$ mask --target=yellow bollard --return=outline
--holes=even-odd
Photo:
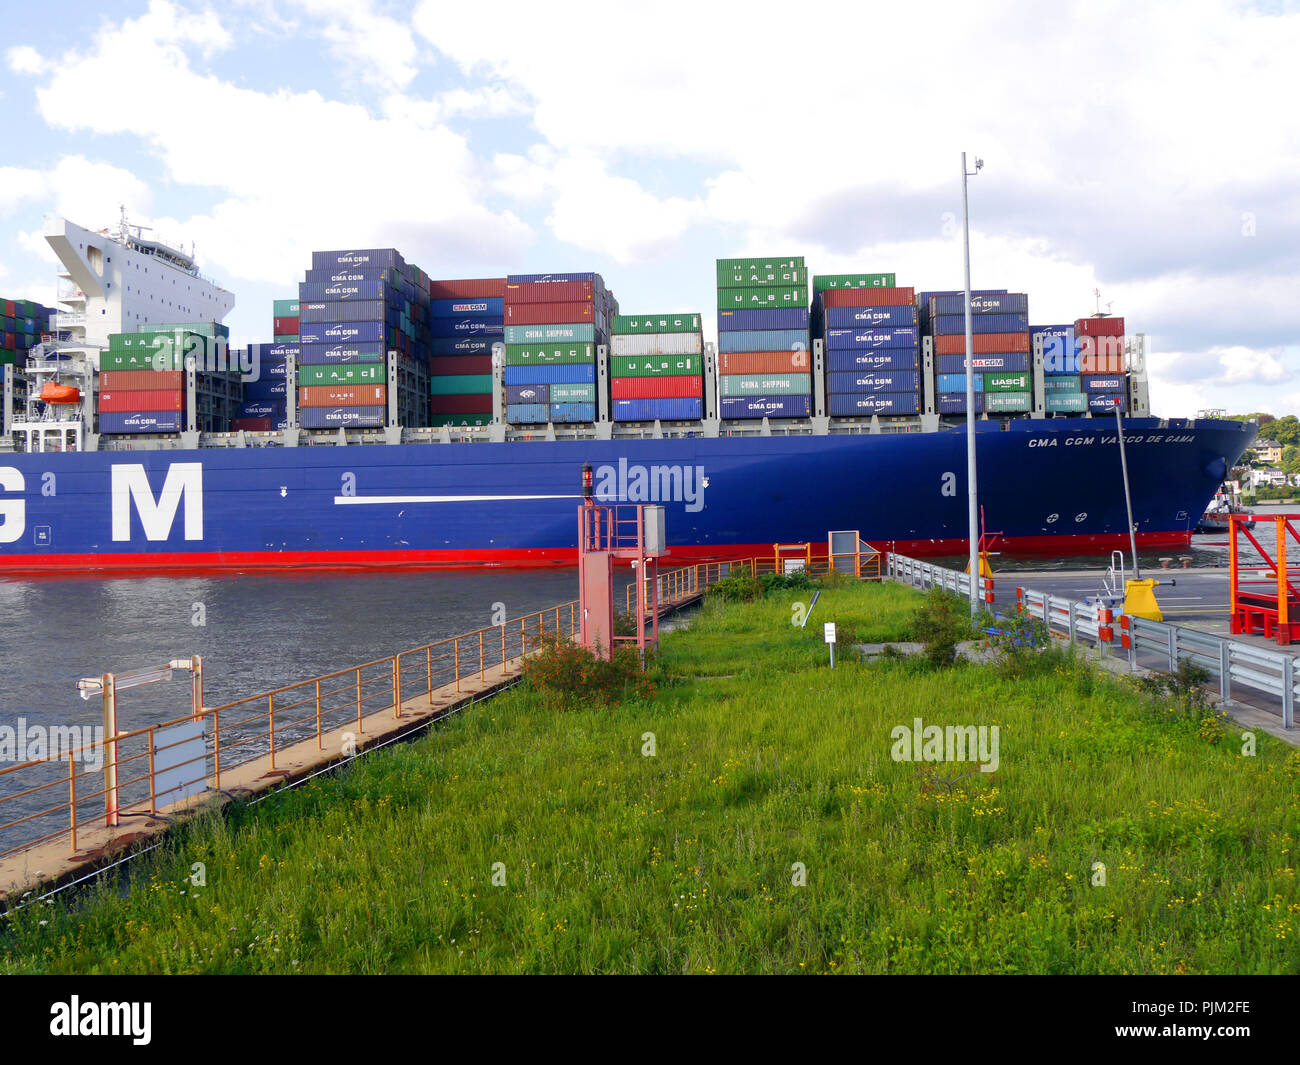
[[[1154,588],[1159,582],[1152,579],[1127,580],[1123,612],[1131,616],[1159,622],[1164,620],[1155,597]]]

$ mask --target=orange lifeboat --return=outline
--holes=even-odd
[[[71,385],[61,384],[54,381],[47,381],[43,386],[39,397],[42,402],[49,404],[76,404],[80,402],[81,396],[79,388]]]

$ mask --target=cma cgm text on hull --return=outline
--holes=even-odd
[[[922,555],[961,552],[966,536],[965,433],[945,430],[931,433],[591,439],[282,448],[197,449],[9,455],[0,460],[0,563],[9,574],[105,571],[547,565],[574,561],[580,466],[590,461],[602,499],[665,504],[672,557],[681,561],[745,556],[770,551],[772,543],[810,542],[823,550],[828,530],[856,530],[871,544]],[[981,422],[977,446],[981,499],[988,529],[999,533],[1000,550],[1042,553],[1093,552],[1128,544],[1116,434],[1083,420]],[[1125,429],[1139,543],[1156,548],[1184,545],[1220,482],[1254,436],[1255,426],[1225,421],[1173,422],[1130,418]]]

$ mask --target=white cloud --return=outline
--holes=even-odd
[[[43,175],[37,170],[7,166],[0,168],[0,216],[8,215],[24,204],[38,200],[46,193],[47,184]]]
[[[295,5],[317,21],[319,34],[327,41],[333,54],[347,64],[351,73],[367,83],[382,88],[405,88],[418,74],[418,49],[410,26],[382,13],[372,0],[290,0]]]
[[[5,54],[6,63],[10,70],[19,74],[31,75],[43,73],[46,68],[46,62],[33,47],[24,45],[10,47]]]
[[[219,40],[226,32],[205,16],[199,23],[156,0],[146,15],[100,31],[92,50],[60,63],[37,91],[38,110],[49,125],[70,131],[133,135],[141,138],[161,161],[169,182],[212,189],[216,205],[189,219],[156,219],[157,230],[196,241],[204,268],[216,274],[285,284],[301,274],[312,248],[353,245],[401,247],[411,259],[432,272],[465,260],[482,264],[508,258],[531,239],[531,231],[514,213],[484,207],[488,178],[461,136],[442,126],[405,115],[377,118],[364,106],[328,100],[319,93],[257,92],[193,70],[182,47],[204,26]],[[119,73],[139,55],[154,55],[150,78],[123,78]],[[285,131],[292,131],[296,150],[284,152]]]
[[[1255,350],[1241,346],[1224,348],[1212,348],[1209,352],[1217,358],[1224,372],[1216,383],[1227,385],[1240,384],[1274,383],[1286,380],[1289,375],[1279,360],[1281,349]]]
[[[129,214],[149,214],[153,204],[152,193],[142,181],[129,171],[106,163],[89,160],[80,155],[64,156],[50,171],[9,167],[0,169],[0,214],[9,213],[21,204],[37,203],[60,215],[85,220],[96,227],[117,219],[120,205],[127,207]]]

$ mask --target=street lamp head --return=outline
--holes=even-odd
[[[977,157],[975,160],[975,168],[977,172],[983,168],[984,162],[983,160]]]

